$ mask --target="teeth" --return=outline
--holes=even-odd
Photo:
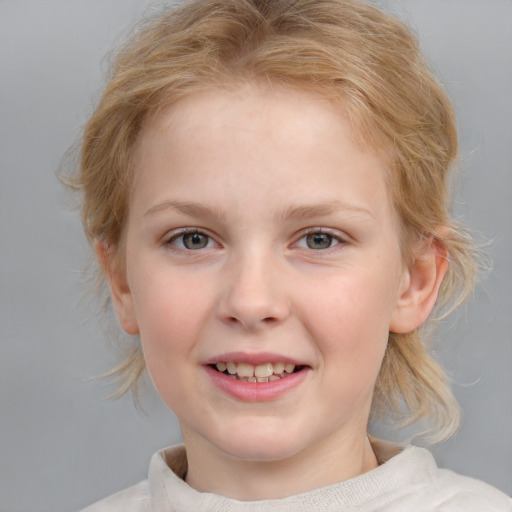
[[[295,365],[293,364],[286,364],[284,368],[284,371],[287,373],[293,373],[294,369],[295,369]]]
[[[283,363],[274,363],[273,366],[273,373],[277,375],[282,374],[285,368],[285,364]]]
[[[294,372],[295,368],[295,364],[285,364],[281,362],[273,363],[266,363],[255,366],[247,363],[238,363],[230,361],[231,362],[220,362],[216,364],[216,368],[220,372],[225,374],[227,370],[227,375],[232,378],[249,382],[272,382]]]
[[[258,378],[264,378],[268,377],[274,373],[273,364],[271,363],[264,363],[266,364],[257,365],[254,369],[254,375]]]
[[[239,377],[253,377],[255,374],[255,368],[253,365],[245,363],[238,363],[237,368],[237,373]],[[259,375],[256,374],[257,378]]]

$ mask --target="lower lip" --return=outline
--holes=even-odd
[[[205,366],[206,371],[212,380],[215,386],[225,393],[238,400],[250,402],[259,402],[275,400],[301,384],[305,379],[309,372],[308,368],[304,368],[297,372],[272,382],[254,383],[231,378],[226,375],[215,370],[209,366]]]

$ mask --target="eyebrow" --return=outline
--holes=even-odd
[[[363,214],[372,218],[375,219],[375,215],[368,209],[352,203],[338,200],[333,200],[327,202],[313,205],[293,206],[283,209],[276,214],[276,220],[287,220],[291,219],[298,220],[305,220],[313,218],[326,216],[345,211],[358,214]]]
[[[291,219],[298,220],[306,220],[318,217],[322,217],[334,214],[343,211],[359,214],[363,214],[375,219],[374,214],[368,209],[352,203],[338,200],[333,200],[325,203],[310,205],[290,206],[278,211],[275,216],[276,221],[287,221]],[[206,217],[224,219],[226,216],[224,211],[218,208],[213,209],[198,203],[168,200],[156,204],[148,209],[143,215],[145,217],[159,212],[166,209],[173,209],[185,215],[196,217]]]
[[[151,215],[166,209],[173,209],[185,215],[196,217],[206,217],[225,218],[225,212],[219,209],[213,209],[198,203],[169,200],[158,203],[146,210],[142,217],[145,217]]]

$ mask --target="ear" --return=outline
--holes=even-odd
[[[111,246],[109,246],[105,241],[95,240],[94,247],[96,255],[107,279],[113,304],[114,304],[119,322],[124,331],[132,335],[140,333],[136,319],[133,297],[128,283],[125,264],[115,260]]]
[[[421,326],[428,318],[436,302],[441,284],[448,268],[447,250],[439,241],[431,238],[423,240],[418,254],[410,267],[405,271],[396,307],[392,317],[389,330],[395,333],[408,333]]]

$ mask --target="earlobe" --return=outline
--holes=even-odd
[[[448,261],[445,247],[436,240],[431,238],[423,240],[421,250],[410,267],[405,271],[400,292],[390,325],[389,331],[396,333],[408,333],[418,328],[426,321],[434,306],[444,277],[448,268]]]
[[[133,335],[138,334],[139,330],[134,309],[133,297],[128,283],[125,265],[115,261],[111,249],[105,241],[96,240],[94,244],[95,253],[106,277],[109,287],[111,298],[115,308],[119,322],[124,331]]]

